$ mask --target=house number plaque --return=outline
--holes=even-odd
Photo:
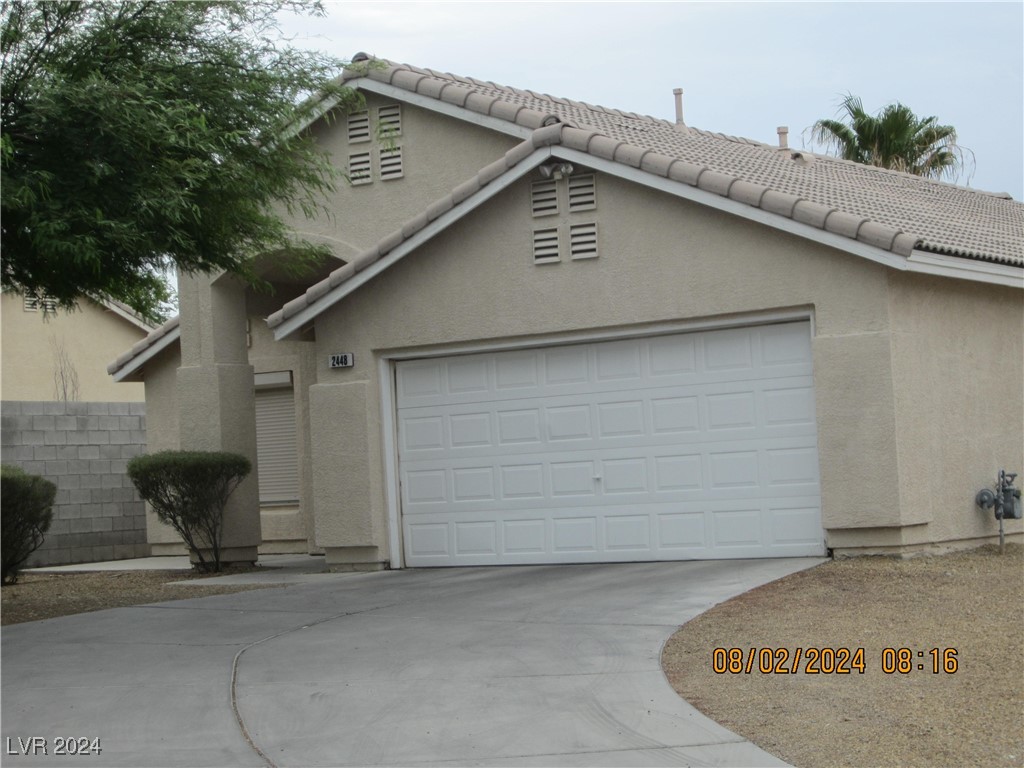
[[[344,368],[353,367],[354,363],[354,355],[351,353],[339,353],[329,355],[329,368]]]

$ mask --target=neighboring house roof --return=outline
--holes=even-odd
[[[1020,268],[1024,266],[1024,206],[1011,198],[834,158],[694,129],[659,119],[389,62],[356,63],[342,77],[351,86],[409,100],[417,105],[480,122],[525,140],[407,223],[266,318],[278,339],[289,335],[375,275],[554,155],[843,249],[895,268],[960,276],[1016,286],[1024,285]],[[107,368],[118,379],[126,377],[178,337],[176,319],[160,328]],[[324,102],[321,115],[334,105]]]

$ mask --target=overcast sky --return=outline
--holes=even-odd
[[[775,144],[777,126],[788,125],[791,146],[802,146],[802,133],[818,119],[836,117],[839,99],[848,92],[861,97],[869,113],[900,100],[920,116],[933,116],[957,129],[960,143],[974,153],[973,175],[957,182],[1024,200],[1024,3],[1020,2],[597,2],[327,2],[327,19],[286,18],[283,27],[300,45],[321,49],[348,60],[359,50],[387,59],[667,119],[674,119],[673,87],[683,87],[685,122],[698,128]]]

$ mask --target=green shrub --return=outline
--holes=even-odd
[[[204,571],[221,571],[220,557],[223,513],[227,500],[236,487],[251,472],[251,463],[245,456],[227,452],[163,451],[136,457],[128,462],[128,474],[143,499],[150,504],[160,521],[175,529],[195,556],[197,568]],[[212,562],[206,559],[206,551],[212,556]]]
[[[3,465],[0,469],[0,496],[2,500],[0,511],[0,557],[2,563],[2,584],[12,584],[16,582],[21,568],[28,558],[42,543],[52,521],[52,507],[56,492],[56,485],[42,477],[28,474],[19,468]]]

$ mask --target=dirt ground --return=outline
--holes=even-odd
[[[111,608],[216,595],[280,585],[209,586],[196,584],[194,580],[207,576],[186,571],[128,571],[39,573],[23,572],[16,584],[3,587],[0,591],[0,624],[7,625]],[[226,570],[223,574],[243,572],[239,570]]]
[[[669,680],[679,694],[713,719],[795,766],[1024,766],[1024,546],[1010,544],[1002,557],[994,546],[962,553],[903,560],[875,557],[833,561],[764,586],[722,604],[683,626],[667,643],[661,660]],[[863,673],[847,664],[851,674],[807,674],[808,648],[863,650]],[[740,648],[740,659],[732,658],[737,673],[729,672],[729,649]],[[797,647],[803,650],[798,672],[790,671]],[[826,651],[812,667],[834,665]],[[715,648],[728,649],[717,656],[723,674],[714,671]],[[750,673],[745,672],[750,648],[756,649]],[[782,656],[776,649],[788,649],[790,657],[779,667]],[[779,672],[760,673],[761,649],[765,668]]]
[[[909,559],[863,558],[830,562],[764,586],[722,604],[683,626],[665,645],[662,661],[667,677],[678,693],[718,722],[799,768],[818,766],[1024,766],[1024,545],[1010,545],[1002,557],[993,547],[950,555]],[[25,574],[19,583],[0,591],[0,620],[6,625],[107,608],[226,593],[261,587],[180,585],[172,582],[199,578],[196,574],[168,571]],[[850,674],[807,674],[808,648],[863,650],[863,675],[849,659]],[[728,649],[739,650],[743,672],[730,673]],[[797,647],[803,650],[797,673],[780,671],[792,667]],[[727,649],[718,656],[727,671],[715,673],[715,648]],[[745,671],[750,648],[756,649],[750,674]],[[779,673],[758,672],[762,662]],[[940,672],[932,672],[936,648]],[[831,667],[830,653],[818,662]],[[911,658],[901,656],[898,649],[909,649]],[[778,649],[790,651],[784,662]]]

